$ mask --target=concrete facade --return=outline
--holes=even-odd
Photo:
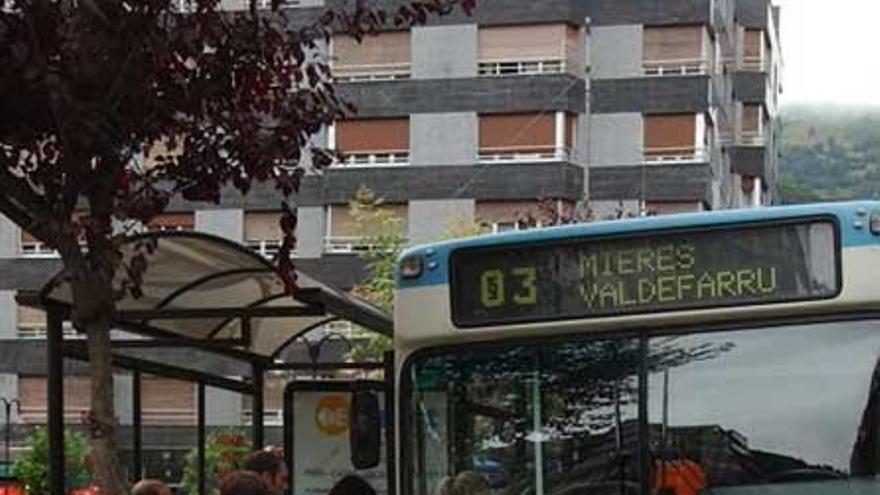
[[[16,291],[12,290],[2,290],[0,293],[0,340],[17,339],[17,304],[15,300]]]
[[[442,240],[449,229],[457,225],[472,223],[475,218],[475,201],[471,199],[448,199],[441,200],[410,201],[408,211],[408,239],[411,244],[420,244]]]
[[[244,229],[244,211],[240,209],[218,209],[214,210],[199,210],[195,212],[195,224],[196,230],[228,239],[234,242],[240,243],[243,241]]]
[[[473,78],[477,76],[477,24],[460,24],[462,25],[416,27],[412,29],[411,36],[412,69],[411,78],[416,79],[438,79]]]
[[[643,50],[642,25],[636,24],[629,25],[595,26],[590,30],[590,44],[591,76],[593,80],[610,79],[621,79],[639,77],[642,72],[642,54]]]
[[[297,239],[297,244],[295,250],[298,256],[305,258],[320,258],[323,253],[323,240],[327,232],[325,207],[300,207],[297,211],[297,224],[295,232]]]
[[[410,141],[411,145],[410,164],[414,166],[453,165],[461,165],[470,166],[474,164],[478,151],[478,118],[476,113],[471,112],[455,113],[415,114],[410,116]]]
[[[17,256],[20,242],[20,228],[10,220],[0,214],[0,259],[5,258],[13,258]]]
[[[205,391],[206,411],[206,423],[210,426],[241,426],[243,409],[242,408],[242,396],[238,393],[212,387],[206,387]]]
[[[596,114],[592,116],[590,123],[589,162],[591,167],[602,166],[635,165],[643,162],[643,116],[639,113],[617,113],[615,114]]]

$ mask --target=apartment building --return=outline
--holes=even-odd
[[[555,204],[558,210],[592,218],[760,206],[774,202],[776,177],[777,97],[780,91],[779,10],[768,0],[508,0],[482,3],[471,18],[459,12],[410,30],[389,29],[359,44],[344,35],[335,36],[325,50],[343,95],[356,105],[359,113],[326,129],[315,138],[315,144],[340,151],[344,158],[322,173],[307,176],[299,196],[297,266],[336,286],[351,287],[363,274],[362,264],[352,254],[363,241],[354,234],[347,204],[359,187],[367,187],[384,199],[387,208],[402,219],[401,232],[412,244],[437,240],[454,224],[478,224],[491,233],[526,227],[525,218],[542,219],[539,202]],[[60,265],[53,253],[5,220],[0,231],[0,396],[21,398],[22,412],[14,420],[24,426],[44,422],[46,390],[41,339],[46,329],[42,315],[15,305],[15,290],[40,287]],[[271,189],[259,187],[247,197],[226,193],[219,207],[177,203],[149,228],[205,231],[241,242],[270,258],[278,250],[281,234],[278,228],[280,198]],[[190,383],[145,378],[141,389],[151,475],[165,476],[192,444],[191,426],[195,423],[195,389]],[[209,388],[209,425],[227,426],[247,423],[245,398]],[[87,378],[68,378],[66,406],[72,424],[87,407]],[[131,414],[131,380],[120,374],[116,386],[123,445]],[[342,0],[290,4],[296,22],[310,22],[324,6],[343,5]],[[270,424],[279,422],[281,379],[269,380],[266,398]],[[217,372],[233,376],[241,372],[223,362],[210,363]],[[302,342],[288,351],[305,360],[309,358]],[[198,358],[178,348],[181,362]],[[71,364],[71,374],[83,371]]]

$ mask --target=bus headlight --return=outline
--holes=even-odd
[[[420,255],[413,255],[405,257],[401,262],[400,269],[401,277],[409,279],[418,277],[422,274],[424,266],[423,260]]]

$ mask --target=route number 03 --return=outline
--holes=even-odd
[[[483,271],[480,280],[480,296],[482,306],[486,308],[496,308],[506,305],[506,281],[507,277],[503,271],[499,269]],[[511,298],[514,305],[525,306],[535,305],[537,301],[536,268],[532,267],[518,267],[510,270],[508,276],[516,286]]]

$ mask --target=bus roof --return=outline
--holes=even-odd
[[[825,215],[835,217],[839,224],[842,248],[880,243],[880,239],[869,231],[870,217],[874,214],[880,215],[880,201],[856,201],[852,202],[822,203],[749,209],[725,210],[584,223],[464,238],[409,248],[402,253],[400,260],[413,256],[422,256],[425,261],[425,273],[416,279],[402,279],[398,273],[397,282],[399,289],[444,284],[448,281],[448,258],[450,253],[456,249],[468,247],[486,247],[516,244],[525,244],[564,239],[624,235],[629,233],[705,227],[743,223],[799,218]]]

